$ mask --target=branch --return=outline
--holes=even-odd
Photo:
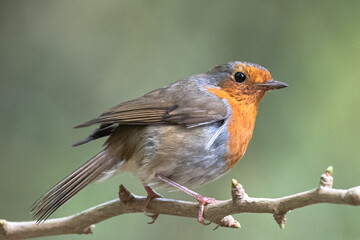
[[[268,213],[273,214],[275,220],[281,228],[285,228],[286,213],[291,210],[319,203],[327,203],[353,205],[360,205],[360,186],[344,190],[331,188],[333,180],[332,173],[332,167],[329,167],[326,172],[322,175],[319,186],[315,189],[300,193],[280,198],[257,198],[249,197],[245,192],[243,187],[237,181],[233,179],[232,184],[232,199],[221,201],[205,206],[204,214],[204,218],[213,222],[222,227],[240,228],[240,224],[229,214],[246,213]],[[62,218],[50,219],[43,223],[37,225],[35,221],[23,222],[13,222],[0,220],[0,239],[20,239],[54,235],[71,234],[90,234],[97,223],[116,216],[129,213],[143,212],[142,207],[146,198],[141,196],[136,196],[131,193],[121,185],[119,189],[119,198],[94,207],[74,215]],[[161,198],[151,200],[148,207],[151,213],[155,213],[186,217],[197,218],[198,210],[198,203]]]

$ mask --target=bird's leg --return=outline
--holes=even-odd
[[[217,200],[213,198],[211,198],[205,197],[171,180],[161,175],[156,175],[158,179],[159,179],[164,182],[165,182],[178,189],[195,198],[199,203],[198,221],[202,224],[207,225],[208,225],[212,222],[206,223],[204,221],[205,219],[203,218],[204,206],[207,204],[211,203],[215,203]]]
[[[163,197],[159,194],[152,188],[151,187],[144,184],[144,187],[147,193],[147,196],[145,201],[142,207],[145,215],[152,218],[152,221],[147,223],[149,224],[153,224],[156,220],[158,218],[159,214],[154,214],[148,213],[148,208],[147,208],[150,201],[155,198],[161,198]]]

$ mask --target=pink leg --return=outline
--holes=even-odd
[[[152,214],[148,213],[148,208],[147,208],[150,201],[155,198],[161,198],[163,197],[150,187],[144,184],[144,187],[147,192],[147,196],[143,206],[143,210],[145,215],[152,218],[152,221],[147,223],[149,224],[153,224],[156,220],[158,218],[159,214]]]
[[[203,217],[204,207],[206,204],[215,203],[217,200],[213,198],[211,198],[205,197],[171,180],[161,175],[156,175],[158,179],[159,179],[164,182],[165,182],[178,189],[195,198],[199,203],[198,221],[203,224],[206,225],[208,225],[212,222],[206,223],[203,221],[205,220]]]

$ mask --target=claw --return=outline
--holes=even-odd
[[[154,214],[146,212],[143,213],[148,217],[152,218],[152,221],[150,222],[146,222],[149,224],[153,224],[157,219],[159,215],[160,214]]]
[[[163,197],[150,187],[146,185],[144,185],[144,187],[147,192],[147,196],[142,208],[143,208],[143,211],[146,216],[152,218],[152,221],[147,223],[149,224],[153,224],[157,219],[159,215],[160,214],[156,214],[150,213],[148,211],[148,205],[151,200],[155,198],[161,198]]]
[[[213,229],[214,231],[217,230],[220,226],[220,224],[216,224],[218,225]]]
[[[206,226],[211,224],[212,222],[210,219],[208,223],[205,223],[205,219],[203,217],[202,221],[198,220],[202,225],[206,225]]]
[[[202,224],[205,225],[210,225],[212,222],[210,219],[208,223],[203,222]]]

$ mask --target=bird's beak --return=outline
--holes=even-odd
[[[282,82],[277,81],[273,80],[269,80],[269,81],[262,83],[257,83],[256,86],[258,89],[264,90],[268,90],[279,89],[283,88],[288,87],[288,85]]]

